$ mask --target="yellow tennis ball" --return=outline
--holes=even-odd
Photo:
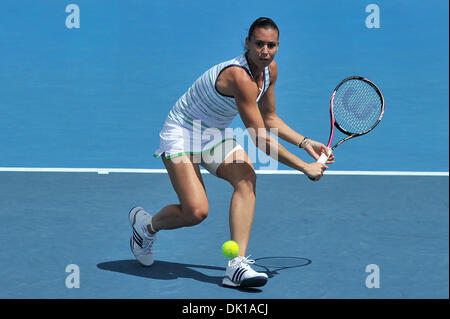
[[[226,241],[222,246],[222,252],[224,256],[231,259],[237,256],[239,252],[239,248],[238,244],[234,241],[230,240],[231,241]]]

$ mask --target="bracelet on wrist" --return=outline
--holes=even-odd
[[[299,148],[303,148],[302,145],[302,144],[309,138],[305,137],[303,139],[298,145]]]

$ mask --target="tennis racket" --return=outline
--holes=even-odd
[[[330,104],[330,109],[331,127],[329,139],[327,146],[330,154],[341,144],[349,139],[369,133],[376,127],[383,117],[385,106],[383,95],[377,86],[372,82],[364,77],[356,76],[351,76],[340,82],[335,89],[331,97]],[[334,135],[335,126],[340,131],[347,136],[331,147]],[[329,157],[323,152],[317,162],[325,164]],[[309,178],[316,181],[321,178]]]

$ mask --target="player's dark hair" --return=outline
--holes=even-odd
[[[279,30],[276,24],[272,19],[265,17],[260,17],[253,22],[249,29],[248,34],[248,39],[250,40],[252,36],[254,31],[256,28],[273,29],[277,31],[279,38]]]

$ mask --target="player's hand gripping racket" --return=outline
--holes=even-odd
[[[384,113],[385,105],[383,95],[377,86],[372,82],[365,78],[357,76],[353,76],[345,79],[338,84],[331,97],[330,106],[331,130],[327,147],[331,156],[335,148],[344,142],[352,138],[366,134],[373,130],[381,120]],[[347,136],[331,147],[335,127]],[[317,162],[325,164],[329,157],[323,152]],[[312,180],[318,180],[321,178],[309,178]]]

